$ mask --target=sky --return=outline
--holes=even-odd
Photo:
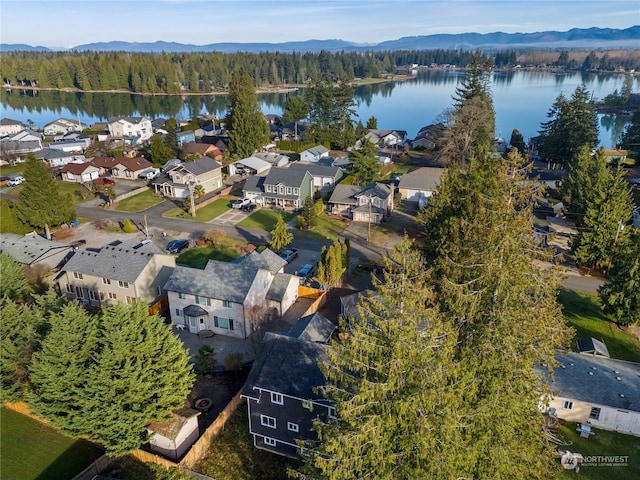
[[[625,28],[640,24],[640,0],[583,0],[579,1],[545,0],[524,1],[516,0],[412,0],[373,1],[369,0],[269,0],[253,1],[231,0],[40,0],[0,0],[0,44],[25,44],[60,49],[89,43],[116,41],[141,42],[168,41],[198,45],[225,42],[264,42],[275,43],[316,39],[339,39],[362,44],[373,44],[402,37],[443,33],[537,32],[551,30],[566,31],[572,28]]]

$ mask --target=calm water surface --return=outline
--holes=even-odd
[[[1,116],[27,123],[29,120],[41,127],[59,117],[79,119],[88,124],[121,115],[141,115],[153,117],[173,117],[185,119],[204,112],[224,117],[228,104],[227,96],[187,97],[147,96],[123,94],[90,94],[59,92],[41,92],[36,95],[15,90],[11,92],[0,91]],[[519,128],[525,139],[537,135],[541,122],[546,121],[549,109],[560,93],[569,97],[578,85],[584,83],[596,99],[601,99],[622,86],[624,76],[616,74],[556,74],[549,72],[494,72],[490,80],[496,115],[496,134],[508,140],[514,128]],[[453,102],[452,96],[464,75],[461,71],[420,71],[414,79],[402,82],[393,82],[357,87],[355,93],[358,117],[364,124],[372,115],[378,119],[378,128],[406,130],[410,138],[414,137],[420,128],[436,121],[445,109],[450,108]],[[628,118],[609,115],[599,115],[601,144],[608,148],[615,144]],[[288,95],[297,95],[298,93],[260,95],[263,113],[281,114]],[[633,92],[638,91],[640,80],[636,79]]]

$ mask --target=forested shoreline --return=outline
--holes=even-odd
[[[159,94],[177,95],[226,93],[233,72],[240,70],[247,72],[258,89],[293,88],[315,82],[361,79],[394,80],[393,75],[407,72],[411,65],[467,68],[475,52],[462,50],[418,50],[357,53],[353,52],[285,53],[273,52],[251,53],[160,53],[91,52],[0,52],[0,74],[5,88],[17,88],[87,92],[115,92],[152,95]],[[567,51],[519,52],[512,50],[503,50],[490,53],[480,53],[481,62],[490,62],[495,68],[553,68],[562,71],[628,71],[640,68],[640,50],[622,50],[598,52],[571,52]]]

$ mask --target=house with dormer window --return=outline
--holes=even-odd
[[[186,198],[190,193],[190,189],[199,184],[203,187],[205,195],[223,188],[222,173],[222,165],[212,158],[205,156],[194,161],[179,163],[169,169],[164,169],[163,173],[151,182],[156,192],[168,197],[177,198]]]
[[[168,295],[171,323],[194,334],[208,332],[245,339],[254,331],[257,325],[283,315],[296,300],[298,296],[299,277],[284,273],[284,267],[287,262],[269,249],[259,252],[255,251],[233,262],[210,260],[204,269],[200,269],[183,266],[177,266],[164,288]]]
[[[351,218],[355,221],[377,224],[381,223],[383,219],[390,215],[393,211],[394,193],[394,189],[392,186],[377,182],[366,186],[346,185],[338,184],[334,190],[328,202],[331,213],[336,214]]]
[[[325,379],[320,369],[319,363],[329,362],[329,342],[336,329],[335,325],[318,312],[300,319],[288,333],[266,333],[261,350],[253,365],[241,394],[247,401],[249,429],[255,447],[291,458],[299,458],[305,456],[297,442],[302,440],[312,445],[319,440],[313,428],[313,422],[317,417],[325,421],[336,416],[336,411],[331,402],[318,394],[316,389],[324,384]]]

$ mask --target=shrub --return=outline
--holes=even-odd
[[[296,218],[296,228],[298,229],[302,229],[306,228],[306,222],[303,216],[302,215],[298,215]]]
[[[203,234],[203,238],[207,244],[213,247],[220,246],[226,237],[225,233],[221,230],[217,229],[212,229]]]
[[[136,228],[131,221],[127,218],[125,218],[123,222],[122,230],[126,233],[135,233],[137,229]]]
[[[241,366],[243,356],[239,353],[234,353],[227,355],[224,361],[224,365],[226,370],[235,371],[239,370]]]

